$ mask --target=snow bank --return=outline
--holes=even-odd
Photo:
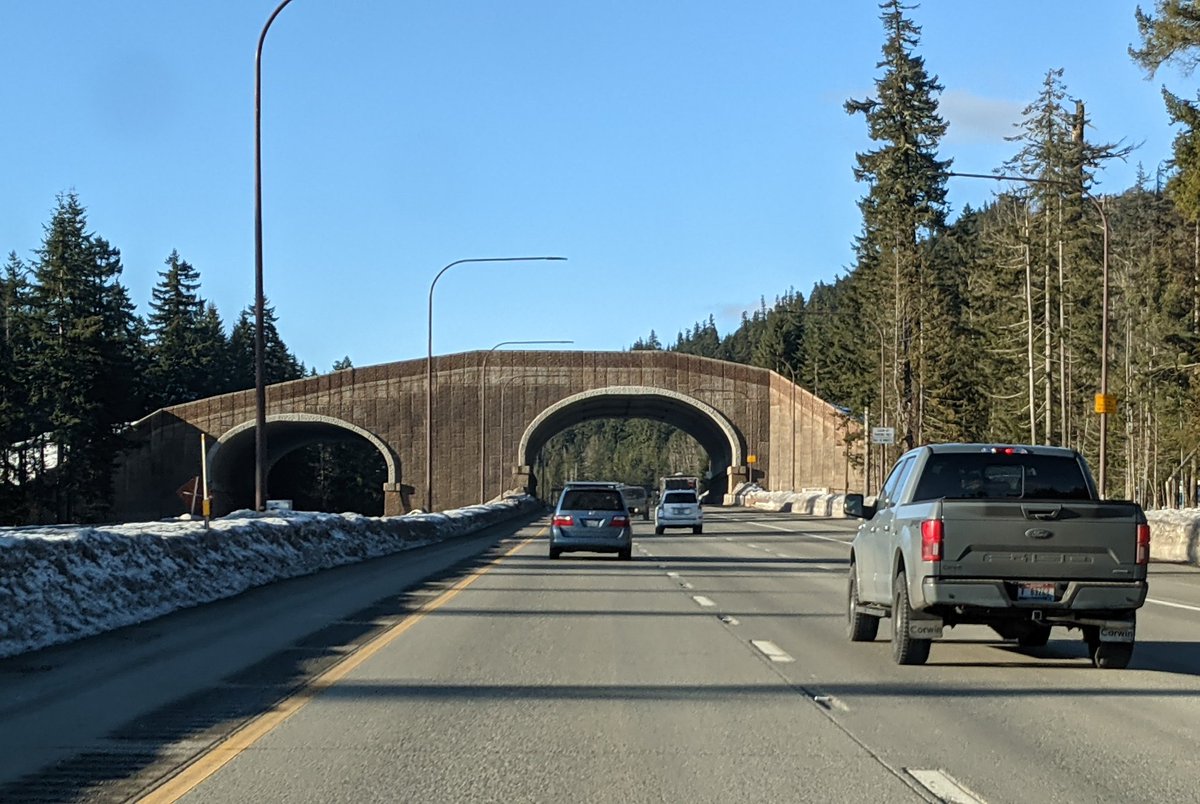
[[[1145,511],[1151,526],[1151,557],[1153,561],[1182,562],[1200,566],[1200,509],[1165,510],[1154,509]],[[843,510],[844,495],[813,492],[768,491],[748,482],[738,488],[726,503],[762,510],[841,518],[845,516]]]
[[[540,507],[535,499],[526,496],[440,513],[378,518],[349,514],[239,511],[213,521],[207,531],[200,522],[175,520],[99,527],[71,526],[0,528],[0,658],[149,620],[169,612],[231,596],[257,586],[416,547],[463,535]]]
[[[1151,527],[1151,559],[1158,561],[1183,562],[1200,566],[1200,508],[1176,510],[1164,509],[1147,510],[1146,515]]]
[[[835,494],[824,492],[802,491],[767,491],[754,484],[747,483],[739,487],[732,496],[732,504],[762,510],[819,516],[844,518],[843,510],[844,494]]]

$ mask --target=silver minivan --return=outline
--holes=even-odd
[[[550,537],[549,558],[556,559],[561,553],[573,551],[616,552],[622,560],[630,560],[632,553],[632,529],[627,504],[617,483],[590,483],[574,482],[564,487],[552,519]]]

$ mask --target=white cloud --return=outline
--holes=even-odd
[[[1021,119],[1024,104],[1015,101],[984,97],[960,90],[951,90],[943,93],[939,99],[939,111],[950,125],[943,142],[952,145],[979,144],[998,144],[1003,142],[1003,138],[1015,133],[1013,125]]]

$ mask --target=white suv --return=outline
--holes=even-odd
[[[688,490],[672,490],[664,493],[655,511],[655,533],[661,536],[666,528],[690,527],[695,535],[703,532],[703,512],[695,492]]]

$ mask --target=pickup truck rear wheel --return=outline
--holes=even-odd
[[[852,564],[849,572],[847,614],[847,632],[849,640],[853,642],[867,642],[876,640],[879,624],[879,618],[862,612],[859,608],[859,602],[857,592],[856,566]]]
[[[1099,639],[1099,628],[1095,626],[1083,626],[1084,637],[1093,666],[1100,669],[1123,669],[1127,667],[1132,657],[1134,642],[1104,642]]]
[[[909,634],[909,623],[912,617],[912,610],[909,604],[908,590],[905,572],[901,571],[894,580],[893,605],[891,614],[892,632],[892,653],[895,662],[900,665],[922,665],[928,660],[932,640],[912,638]]]

